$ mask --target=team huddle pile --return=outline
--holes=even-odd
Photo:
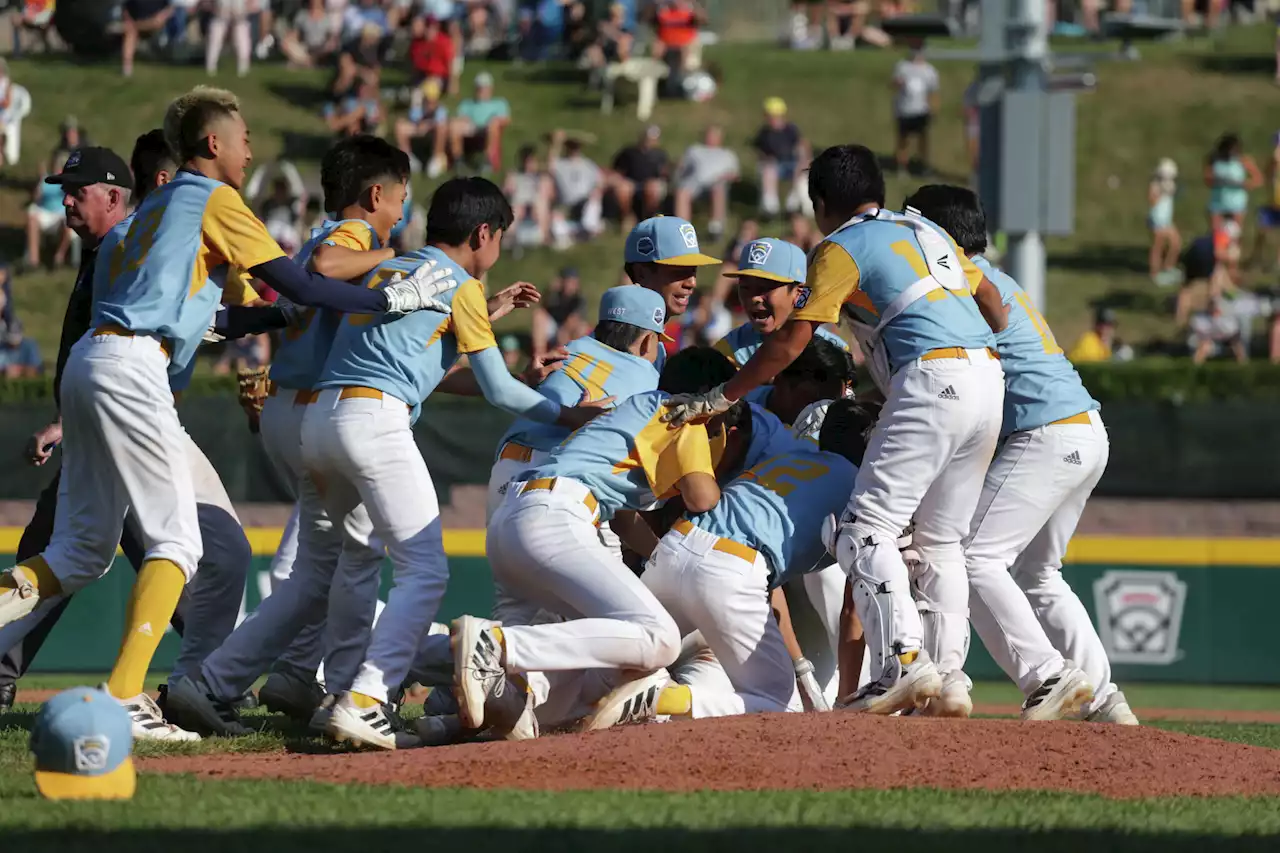
[[[1023,718],[1135,723],[1084,607],[1059,574],[1067,543],[1108,458],[1099,411],[1034,306],[1014,281],[985,262],[986,224],[974,194],[951,186],[925,186],[892,213],[874,154],[859,145],[834,146],[813,159],[808,190],[826,239],[810,254],[775,238],[747,244],[736,275],[748,321],[715,346],[664,354],[664,322],[687,309],[698,267],[720,262],[701,253],[693,225],[674,216],[643,220],[627,237],[624,265],[632,284],[605,292],[593,334],[570,343],[562,362],[512,377],[493,338],[492,319],[538,300],[536,288],[520,282],[489,299],[480,280],[497,261],[512,211],[499,189],[484,179],[448,180],[431,198],[425,249],[398,257],[383,247],[402,210],[409,165],[403,153],[370,136],[339,141],[321,164],[329,221],[289,260],[237,195],[250,157],[247,129],[231,94],[201,87],[171,104],[162,129],[140,137],[133,160],[139,207],[104,239],[93,274],[93,325],[70,351],[61,388],[64,466],[50,545],[0,576],[0,645],[8,649],[70,595],[108,571],[123,530],[142,544],[120,657],[104,689],[130,712],[134,737],[173,740],[248,733],[236,710],[254,681],[271,669],[260,700],[341,741],[390,750],[480,736],[525,740],[547,730],[770,711],[824,710],[969,716],[971,687],[963,672],[970,624],[1026,697]],[[252,617],[233,627],[248,554],[218,478],[180,425],[174,405],[200,342],[283,328],[269,382],[249,407],[270,459],[296,491],[297,507],[276,562],[276,586]],[[518,418],[494,452],[486,548],[495,580],[493,619],[464,616],[448,627],[432,622],[449,580],[435,490],[411,428],[431,392],[479,395]],[[148,663],[182,598],[183,652],[159,706],[142,689]],[[855,396],[853,359],[828,323],[851,327],[875,384]],[[432,685],[424,715],[410,728],[398,714],[406,685]],[[247,304],[246,273],[284,294],[274,305]],[[793,630],[788,599],[816,613],[817,632]],[[395,584],[378,612],[379,569],[389,556]],[[75,161],[57,178],[73,194]]]

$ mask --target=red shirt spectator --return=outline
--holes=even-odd
[[[453,42],[435,18],[428,18],[414,24],[414,36],[409,47],[409,56],[415,72],[417,81],[428,78],[435,78],[445,85],[450,79],[455,48]]]
[[[658,42],[669,48],[684,48],[694,43],[699,34],[699,17],[697,9],[691,3],[676,0],[660,7],[656,13],[656,28]]]

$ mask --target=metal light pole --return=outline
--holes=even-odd
[[[1048,80],[1046,61],[1048,57],[1047,31],[1044,0],[1018,0],[1005,29],[1008,46],[1009,92],[1025,94],[1029,101],[1037,101],[1044,97]],[[1046,287],[1047,257],[1040,229],[1042,223],[1033,218],[1022,223],[1022,230],[1016,221],[1009,230],[1008,264],[1010,273],[1019,283],[1042,312],[1046,310]],[[1049,169],[1063,165],[1043,162],[1044,146],[1036,146],[1031,150],[1017,155],[1028,157],[1027,172],[1042,175]],[[1074,139],[1070,146],[1074,162]]]

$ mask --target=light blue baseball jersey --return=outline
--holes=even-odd
[[[457,279],[459,286],[435,297],[452,308],[452,314],[446,315],[436,311],[418,311],[403,315],[344,314],[316,388],[360,386],[376,389],[406,402],[412,409],[415,421],[421,405],[461,355],[497,346],[491,327],[483,286],[438,248],[429,246],[382,263],[365,277],[365,286],[380,289],[398,272],[407,277],[426,261],[433,260]]]
[[[919,238],[909,225],[872,219],[838,230],[817,247],[808,271],[806,287],[812,290],[804,305],[797,307],[791,318],[830,323],[837,321],[842,309],[864,324],[876,326],[882,314],[904,290],[930,273]],[[975,349],[994,346],[994,336],[971,295],[981,281],[981,272],[957,250],[947,233],[928,220],[920,220],[939,234],[953,249],[943,263],[956,263],[963,270],[969,287],[957,290],[937,290],[913,302],[882,330],[881,337],[893,372],[931,350],[948,347]]]
[[[770,457],[806,447],[798,442],[802,440],[795,438],[786,424],[765,407],[763,403],[756,403],[749,400],[752,417],[752,429],[751,440],[743,460],[743,468],[748,469]]]
[[[711,511],[688,517],[690,522],[703,531],[750,547],[763,555],[771,571],[770,584],[772,588],[829,562],[820,532],[827,515],[842,512],[853,490],[858,468],[842,456],[810,449],[797,449],[761,461],[737,477],[722,491],[719,503]]]
[[[118,251],[110,254],[109,278],[94,306],[93,325],[115,324],[139,334],[155,334],[172,347],[170,373],[180,373],[192,359],[213,318],[231,267],[247,270],[285,255],[232,187],[184,169],[168,183],[152,191],[140,205]]]
[[[576,431],[551,451],[550,457],[541,464],[522,472],[517,478],[522,481],[560,477],[572,479],[587,486],[598,502],[600,521],[608,521],[619,510],[644,510],[675,494],[675,483],[692,472],[714,476],[712,453],[705,426],[693,423],[675,428],[661,420],[669,394],[655,390],[635,395]]]
[[[538,391],[563,406],[571,408],[583,401],[597,401],[612,396],[617,404],[636,394],[656,390],[658,382],[658,372],[653,364],[628,352],[618,351],[590,337],[581,337],[567,345],[568,356],[560,369],[553,372],[538,386]],[[499,449],[510,441],[540,451],[549,451],[569,436],[571,429],[558,425],[541,423],[522,417],[510,427],[499,443]]]
[[[301,309],[297,322],[280,335],[279,344],[273,355],[269,377],[281,388],[295,390],[311,390],[318,381],[342,318],[342,313],[313,307]],[[294,256],[294,261],[305,269],[316,249],[322,245],[340,245],[360,252],[378,248],[379,241],[371,226],[362,219],[326,220]],[[337,231],[345,236],[334,238]]]
[[[981,257],[974,257],[974,262],[1000,292],[1003,304],[1010,306],[1007,328],[995,336],[1006,384],[1002,435],[1037,428],[1071,416],[1100,408],[1100,404],[1091,398],[1073,366],[1057,343],[1050,328],[1029,297],[1016,281]]]
[[[739,367],[745,364],[763,343],[765,337],[748,322],[733,329],[713,346]],[[849,352],[848,344],[837,334],[825,326],[819,326],[815,335]]]

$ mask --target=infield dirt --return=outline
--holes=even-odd
[[[391,753],[305,754],[286,753],[228,754],[156,758],[139,762],[149,772],[192,773],[205,778],[269,778],[432,787],[467,787],[542,790],[641,789],[669,791],[934,787],[943,789],[1056,790],[1124,798],[1182,795],[1280,795],[1280,751],[1151,729],[1077,723],[1025,723],[1009,720],[887,719],[835,714],[758,715],[683,723],[649,724],[589,734],[546,736],[535,741],[464,744]]]

